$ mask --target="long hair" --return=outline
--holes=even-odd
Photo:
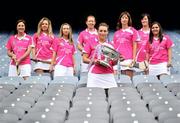
[[[150,28],[151,26],[151,18],[149,14],[147,13],[142,13],[140,19],[142,20],[146,15],[148,19],[148,24]]]
[[[122,29],[121,19],[123,15],[127,15],[128,19],[128,26],[132,26],[132,21],[130,13],[126,11],[125,11],[121,13],[118,19],[117,25],[116,28],[118,31],[121,27]]]
[[[153,22],[150,29],[149,40],[150,44],[152,44],[154,35],[153,36],[152,30],[152,26],[156,24],[159,26],[159,32],[158,37],[160,40],[160,44],[162,42],[163,38],[163,30],[159,22],[155,21],[156,22]]]
[[[72,32],[72,28],[71,25],[67,23],[63,23],[60,28],[59,34],[61,38],[62,36],[63,38],[63,27],[64,25],[68,25],[69,26],[69,30],[70,30],[68,35],[68,39],[71,45],[72,43],[73,45],[74,40],[73,42]]]
[[[40,36],[41,32],[42,32],[41,27],[44,20],[47,20],[48,22],[48,31],[47,32],[48,36],[53,36],[52,24],[50,20],[51,19],[46,18],[48,17],[44,17],[39,21],[37,29],[37,35]]]

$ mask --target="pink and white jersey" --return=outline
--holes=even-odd
[[[115,48],[124,58],[124,59],[128,60],[126,59],[132,59],[133,57],[133,42],[136,41],[137,41],[138,35],[137,30],[132,27],[130,27],[126,29],[121,29],[115,32],[114,36],[113,37],[113,43]]]
[[[39,37],[37,34],[37,33],[33,35],[33,42],[35,46],[36,54],[37,59],[46,60],[51,59],[52,57],[52,45],[55,38],[53,37],[55,36],[49,36],[45,33],[41,33]]]
[[[73,67],[74,65],[73,60],[73,56],[76,50],[75,51],[75,47],[74,44],[70,44],[68,40],[66,40],[63,38],[56,38],[58,39],[54,41],[53,46],[53,50],[57,53],[56,62],[57,65],[62,65],[68,67]]]
[[[25,35],[21,38],[18,38],[17,35],[10,36],[10,37],[6,45],[6,47],[7,49],[12,51],[16,56],[17,60],[18,59],[23,56],[26,51],[27,51],[28,47],[32,45],[32,40],[31,36],[30,36],[26,34],[23,34]],[[30,64],[30,56],[29,54],[26,58],[21,61],[20,65],[29,64]],[[14,60],[11,60],[11,65],[15,65],[15,64]]]
[[[92,59],[94,56],[94,59],[98,59],[103,60],[106,58],[101,54],[100,55],[98,49],[100,48],[102,44],[101,45],[96,37],[96,39],[92,38],[92,40],[89,40],[91,41],[87,43],[84,48],[83,53],[87,53],[90,59]],[[100,74],[114,73],[113,72],[113,66],[114,64],[111,60],[109,64],[112,66],[110,67],[105,67],[101,65],[97,64],[95,64],[90,67],[92,67],[91,71],[92,69],[91,73]]]
[[[166,62],[168,62],[168,48],[170,48],[174,45],[172,40],[166,35],[164,35],[163,38],[162,42],[160,44],[160,40],[155,38],[153,38],[153,40],[152,44],[149,44],[149,60],[150,64],[156,64]]]
[[[149,36],[150,30],[148,31],[144,31],[141,29],[139,30],[138,31],[138,36],[137,49],[137,53],[136,58],[138,62],[141,62],[145,60],[146,58],[147,47],[147,43],[149,40]]]
[[[87,42],[92,38],[97,38],[98,36],[97,31],[95,28],[93,32],[88,31],[88,29],[86,29],[79,34],[77,43],[82,45],[84,47]]]

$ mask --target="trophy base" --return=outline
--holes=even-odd
[[[112,67],[109,65],[110,64],[104,61],[100,61],[100,65],[107,67]]]

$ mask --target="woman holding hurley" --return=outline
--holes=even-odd
[[[10,36],[10,37],[6,45],[8,55],[11,59],[10,63],[8,76],[20,76],[26,79],[31,75],[31,71],[30,56],[32,41],[32,40],[31,36],[27,35],[25,32],[26,27],[26,23],[25,20],[21,19],[17,21],[16,25],[16,29],[17,31],[15,35]]]

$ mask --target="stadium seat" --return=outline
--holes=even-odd
[[[180,111],[170,111],[166,112],[163,112],[159,114],[158,119],[159,123],[164,123],[166,120],[174,118],[180,118]]]
[[[12,114],[17,116],[19,118],[17,119],[22,119],[22,118],[25,114],[25,110],[22,109],[17,107],[0,107],[0,114]],[[1,118],[0,117],[0,119],[1,119]]]
[[[151,119],[150,117],[150,119],[146,118],[142,119],[144,118],[137,119],[133,118],[135,119],[125,118],[118,118],[113,120],[115,121],[112,123],[158,123],[155,119]]]
[[[152,113],[153,113],[155,117],[159,117],[160,114],[164,112],[169,112],[170,113],[175,111],[176,113],[176,111],[179,112],[180,112],[180,104],[176,104],[170,105],[172,104],[169,104],[165,105],[158,105],[152,108]]]
[[[52,122],[57,123],[64,123],[66,117],[64,113],[60,113],[44,112],[32,112],[27,114],[23,117],[22,121],[23,123],[27,122],[25,123],[54,123]]]
[[[29,78],[20,84],[26,84],[30,83],[35,84],[42,84],[46,85],[46,86],[50,83],[51,79],[49,76],[29,76],[31,77],[27,77]]]
[[[0,79],[0,84],[12,84],[16,87],[20,85],[20,83],[22,83],[24,81],[22,77],[17,77],[19,76],[15,77],[17,76],[11,77],[5,76],[1,78]]]
[[[17,115],[15,114],[7,114],[9,113],[6,114],[2,113],[4,114],[0,114],[0,122],[1,120],[4,121],[6,123],[11,123],[18,122],[19,119]]]
[[[69,119],[64,122],[66,123],[109,123],[109,120],[103,119],[94,118],[91,118],[87,119]]]
[[[77,85],[78,81],[78,77],[72,76],[58,76],[54,77],[54,79],[52,81],[51,80],[49,84],[54,83],[67,83],[75,85]]]
[[[172,119],[168,119],[163,122],[165,123],[180,123],[180,118],[170,118]]]
[[[169,105],[180,104],[180,101],[176,99],[160,99],[156,100],[151,100],[148,105],[149,110],[152,111],[152,108],[156,106],[165,105]]]
[[[174,74],[172,75],[161,75],[160,78],[161,83],[163,83],[166,87],[168,84],[175,83],[180,83],[180,79],[178,74]]]
[[[137,75],[133,76],[133,79],[132,79],[134,86],[136,86],[140,83],[161,83],[161,81],[156,78],[158,77],[151,75]]]
[[[115,77],[116,81],[119,87],[122,87],[123,85],[127,85],[131,86],[132,84],[131,78],[129,76],[125,75],[121,74],[123,75],[120,75],[119,78],[117,74]]]

